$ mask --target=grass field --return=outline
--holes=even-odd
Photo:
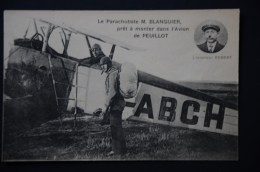
[[[15,134],[4,137],[4,148],[3,157],[5,161],[20,160],[66,160],[238,160],[238,137],[232,136],[186,129],[141,122],[131,121],[124,121],[123,125],[128,149],[127,154],[121,157],[117,156],[106,157],[106,155],[110,150],[110,139],[111,139],[109,126],[100,126],[99,123],[101,119],[97,117],[82,116],[78,118],[75,130],[73,126],[74,122],[72,117],[64,118],[62,128],[59,120],[54,120],[21,134]]]

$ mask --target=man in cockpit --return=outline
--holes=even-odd
[[[94,44],[91,49],[92,53],[94,57],[88,57],[80,60],[80,63],[84,64],[88,64],[92,65],[95,64],[99,64],[101,58],[106,56],[103,52],[100,45],[98,44]]]

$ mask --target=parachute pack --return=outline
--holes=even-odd
[[[132,98],[137,94],[138,86],[138,78],[137,69],[135,65],[131,63],[127,62],[121,65],[121,69],[119,73],[119,82],[120,84],[119,91],[124,98],[129,99],[127,98]]]

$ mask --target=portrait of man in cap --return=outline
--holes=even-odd
[[[214,53],[218,52],[223,49],[225,45],[222,45],[218,40],[220,29],[220,27],[218,25],[214,24],[206,24],[201,27],[202,32],[203,30],[203,35],[206,41],[204,43],[197,45],[199,49],[205,52],[210,53]]]

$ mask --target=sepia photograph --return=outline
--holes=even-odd
[[[220,23],[216,21],[205,21],[207,22],[203,22],[203,24],[199,25],[196,32],[195,33],[195,41],[198,42],[198,48],[204,52],[213,53],[218,52],[223,49],[227,41],[227,32],[224,26]]]
[[[239,138],[239,110],[238,106],[239,84],[239,9],[213,9],[209,10],[163,10],[115,11],[17,10],[5,10],[3,14],[4,41],[3,80],[2,151],[2,161],[6,162],[35,161],[118,161],[177,160],[192,161],[239,160],[238,142]]]

